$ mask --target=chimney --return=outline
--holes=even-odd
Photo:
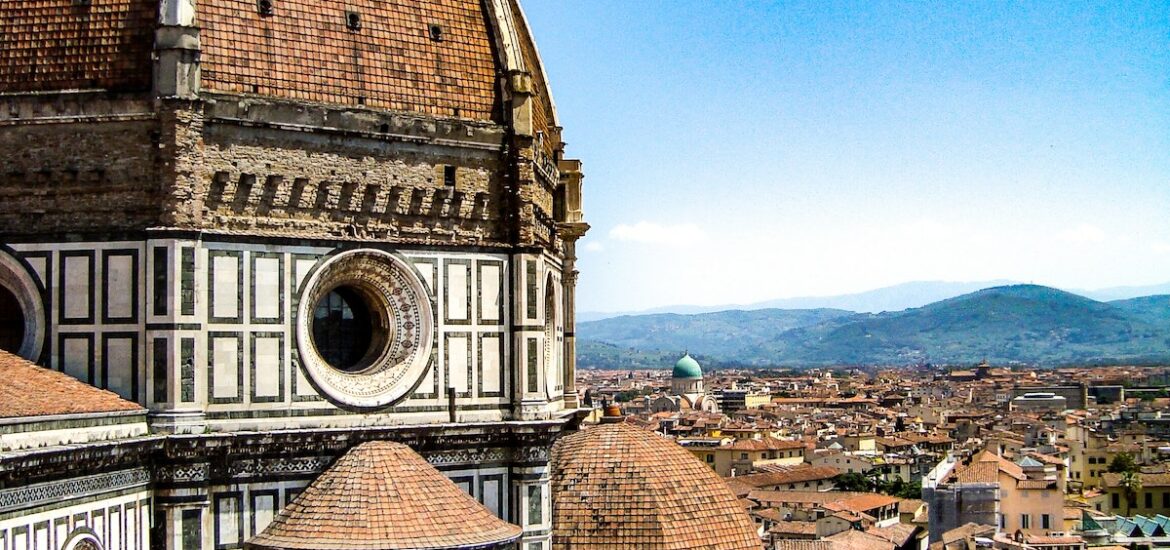
[[[601,424],[619,423],[624,422],[625,418],[622,414],[619,406],[615,404],[610,404],[605,407],[603,416],[600,420]]]

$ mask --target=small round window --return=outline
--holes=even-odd
[[[363,361],[370,352],[374,341],[375,328],[369,305],[360,291],[350,286],[341,286],[325,294],[316,304],[312,324],[312,333],[313,343],[321,357],[332,367],[349,372],[361,370],[368,365]]]

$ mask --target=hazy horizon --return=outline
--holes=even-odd
[[[1004,279],[1075,289],[1154,285],[1170,280],[1170,105],[1169,11],[1145,4],[1024,4],[717,3],[683,0],[668,4],[589,0],[527,0],[525,8],[546,66],[569,156],[585,161],[585,219],[594,227],[579,246],[579,311],[632,311],[677,304],[746,304],[785,297],[834,296],[921,280],[975,281]]]
[[[996,280],[992,281],[911,281],[855,292],[832,295],[804,296],[786,296],[739,304],[723,303],[704,304],[694,303],[669,304],[634,310],[614,310],[610,311],[582,310],[577,312],[578,320],[586,321],[632,314],[678,313],[682,314],[701,313],[740,309],[778,308],[783,309],[805,309],[827,307],[838,307],[831,304],[815,304],[819,301],[831,302],[919,285],[925,286],[938,285],[971,285],[970,289],[954,292],[945,292],[934,298],[929,299],[911,294],[889,299],[895,301],[901,300],[912,304],[896,307],[841,307],[859,313],[876,313],[882,311],[897,311],[926,304],[943,299],[996,286],[1019,285],[1032,285],[1047,286],[1100,301],[1109,301],[1156,295],[1170,294],[1170,282],[1150,285],[1127,285],[1087,289],[1062,288],[1031,281]],[[811,302],[797,306],[787,306],[778,302]],[[926,291],[937,291],[935,287]]]

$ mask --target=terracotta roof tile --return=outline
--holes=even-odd
[[[723,447],[727,449],[749,451],[786,450],[800,449],[805,447],[804,443],[800,441],[794,441],[782,440],[768,436],[757,439],[739,439]]]
[[[774,542],[773,549],[776,550],[838,550],[839,546],[833,542],[825,540],[809,541],[811,540],[800,540],[782,539]]]
[[[3,0],[0,6],[0,92],[19,92],[58,89],[100,89],[146,91],[150,89],[152,72],[151,58],[158,0],[91,0],[85,4],[72,0]]]
[[[140,405],[123,399],[113,392],[96,388],[62,373],[38,366],[16,355],[0,350],[0,417],[24,417],[128,411],[145,411]]]
[[[283,509],[265,530],[248,541],[247,548],[374,550],[475,547],[511,541],[521,536],[521,529],[498,518],[405,445],[388,442],[367,442],[351,449]]]
[[[1170,474],[1155,474],[1139,473],[1144,488],[1157,487],[1165,487],[1170,486]],[[1102,477],[1105,486],[1111,488],[1120,487],[1122,474],[1118,473],[1103,473]]]
[[[553,548],[586,550],[624,547],[646,549],[759,549],[762,545],[753,522],[721,478],[685,449],[653,433],[622,423],[613,423],[586,429],[563,438],[553,447],[551,482],[554,501],[553,524]]]
[[[478,0],[283,0],[275,3],[274,14],[263,17],[253,5],[233,0],[200,0],[198,9],[202,46],[202,76],[205,89],[347,105],[363,105],[375,108],[496,121],[500,119],[496,60],[483,3]],[[347,29],[347,11],[359,14],[360,29]],[[431,24],[441,27],[441,39],[431,39]]]
[[[864,532],[850,529],[833,535],[825,539],[837,544],[837,548],[848,548],[851,550],[893,550],[896,546],[886,539]]]
[[[765,487],[784,484],[800,483],[810,481],[819,481],[833,478],[840,474],[842,470],[829,466],[802,465],[798,466],[789,466],[783,469],[774,469],[768,472],[744,475],[734,478],[741,483],[756,487]]]

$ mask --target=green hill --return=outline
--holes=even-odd
[[[998,364],[1058,365],[1084,363],[1131,363],[1170,362],[1170,323],[1161,321],[1170,313],[1170,305],[1154,297],[1103,303],[1059,290],[1035,285],[1015,285],[986,289],[913,309],[879,314],[851,314],[837,310],[767,310],[766,316],[752,316],[753,312],[723,312],[699,315],[637,316],[581,324],[581,348],[587,349],[586,341],[611,343],[634,352],[688,350],[706,355],[717,364],[796,366],[841,365],[966,364],[986,359]],[[581,366],[591,366],[590,360],[578,358]]]
[[[1155,295],[1122,300],[1112,301],[1108,303],[1142,319],[1147,322],[1164,326],[1170,323],[1170,295]]]
[[[765,309],[748,311],[734,310],[690,315],[664,314],[625,316],[577,324],[577,335],[581,341],[603,342],[620,348],[653,351],[666,351],[680,355],[687,350],[720,358],[726,361],[750,361],[764,351],[759,347],[785,331],[854,315],[854,312],[832,309],[797,310]],[[594,352],[604,353],[603,349],[589,349]]]

